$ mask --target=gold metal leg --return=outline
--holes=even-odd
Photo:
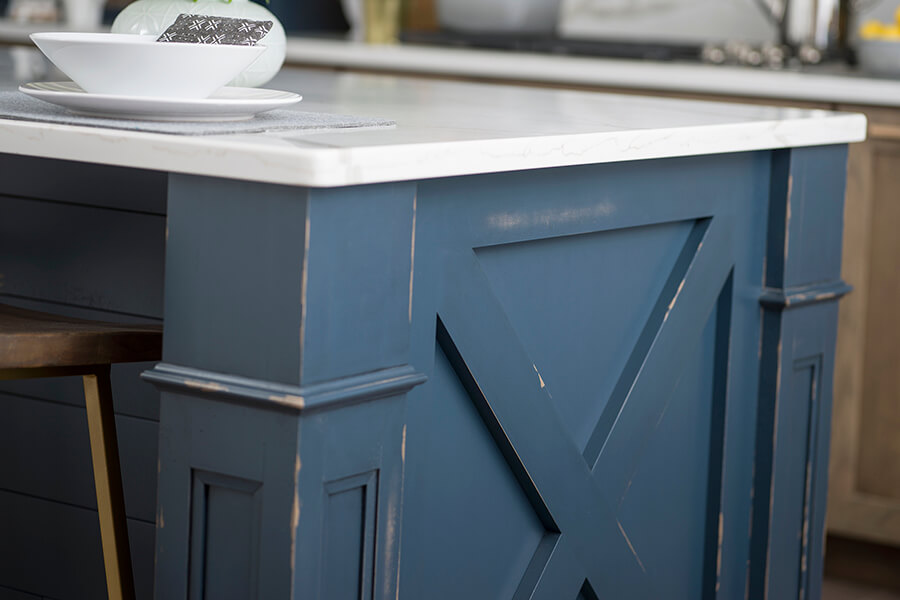
[[[123,491],[113,408],[109,367],[83,377],[95,484],[99,513],[102,544],[109,600],[134,600],[134,587]]]

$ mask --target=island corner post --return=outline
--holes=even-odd
[[[821,582],[832,374],[838,299],[848,290],[839,277],[846,150],[844,145],[570,167],[329,189],[299,188],[180,175],[169,175],[165,361],[144,375],[162,390],[156,584],[156,598],[454,598],[650,598],[672,588],[690,598],[819,598]]]
[[[144,377],[162,387],[156,598],[292,598],[314,593],[323,598],[357,597],[362,588],[375,597],[394,598],[398,592],[403,473],[406,429],[404,410],[406,392],[426,379],[409,365],[412,244],[416,186],[407,183],[329,190],[303,189],[172,174],[169,184],[166,321],[173,327],[165,339],[164,360]]]

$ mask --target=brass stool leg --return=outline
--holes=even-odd
[[[93,467],[109,600],[134,600],[134,588],[123,491],[113,408],[109,366],[83,377]]]

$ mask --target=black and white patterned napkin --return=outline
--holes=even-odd
[[[273,21],[262,21],[206,15],[180,14],[172,25],[163,32],[157,41],[162,42],[237,45],[253,46],[269,32],[273,25]]]

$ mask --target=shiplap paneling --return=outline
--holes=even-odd
[[[48,599],[42,599],[42,597],[31,594],[3,586],[0,586],[0,600],[50,600]]]
[[[0,466],[0,489],[21,493],[96,510],[96,498],[92,478],[90,448],[85,410],[81,408],[0,393],[4,418],[0,420]],[[152,523],[155,517],[157,440],[158,424],[154,421],[118,415],[117,423],[127,515]]]
[[[161,216],[0,196],[0,287],[3,294],[151,317],[162,317],[163,258],[165,239],[165,218]]]
[[[167,177],[165,173],[100,165],[91,165],[68,161],[44,159],[13,155],[0,155],[0,175],[3,181],[3,189],[6,194],[53,201],[98,206],[164,215],[166,208],[166,195]],[[46,176],[52,170],[53,177]]]
[[[167,174],[59,161],[38,161],[29,157],[0,156],[0,179],[3,183],[0,211],[0,302],[76,317],[132,323],[161,322]],[[74,600],[106,598],[106,593],[81,379],[67,378],[0,382],[0,516],[0,600]],[[152,598],[157,448],[158,392],[138,378],[152,363],[114,365],[112,376],[127,509],[138,599]]]
[[[0,490],[0,585],[60,600],[67,599],[89,600],[106,598],[106,589],[98,519],[96,511]],[[152,596],[154,525],[132,520],[128,523],[137,595],[138,600],[149,600]]]

